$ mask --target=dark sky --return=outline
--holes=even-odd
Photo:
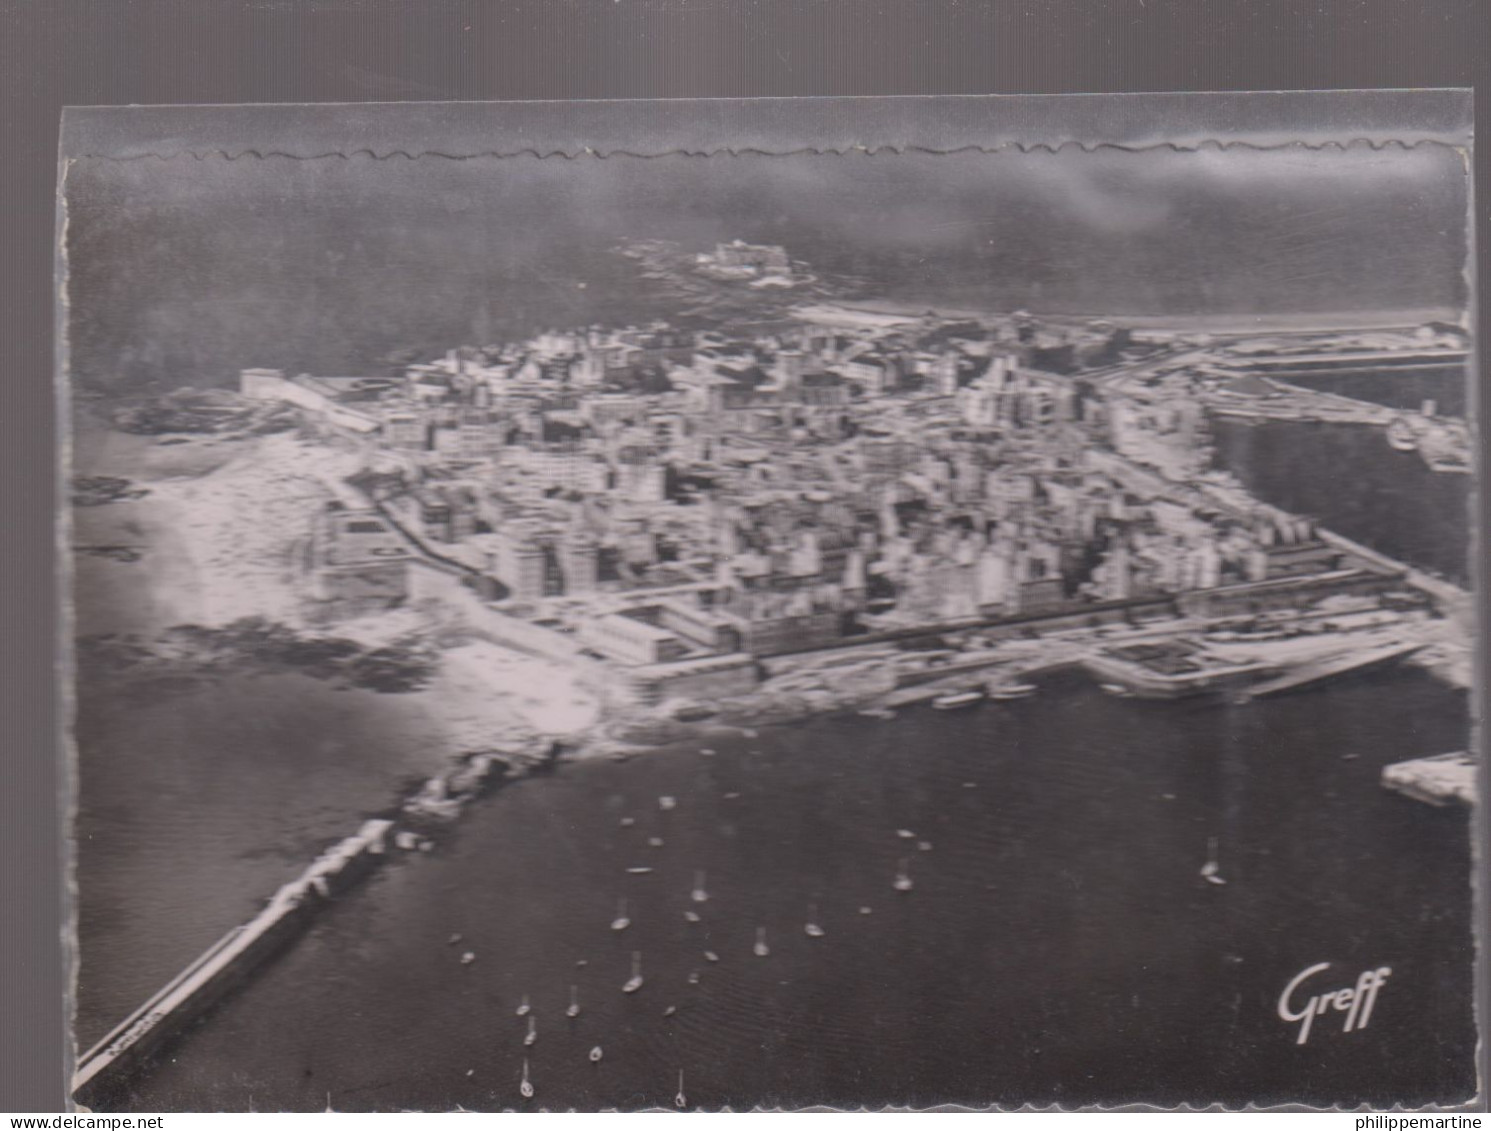
[[[1457,150],[1425,144],[1412,149],[1064,151],[1046,153],[560,158],[158,158],[76,161],[66,177],[72,374],[87,387],[229,383],[242,366],[268,366],[326,374],[368,372],[392,348],[439,350],[471,339],[478,310],[498,334],[523,335],[540,326],[631,320],[659,313],[630,263],[610,250],[627,237],[664,237],[701,249],[731,236],[781,244],[819,269],[867,278],[874,296],[950,306],[1100,314],[1332,312],[1464,305],[1466,178]]]

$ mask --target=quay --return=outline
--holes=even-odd
[[[1454,804],[1469,807],[1476,803],[1477,771],[1476,759],[1470,753],[1461,751],[1402,761],[1388,765],[1382,770],[1381,781],[1383,787],[1415,800],[1438,807]]]
[[[1468,590],[1418,568],[1413,567],[1333,531],[1322,527],[1318,533],[1323,542],[1360,559],[1379,571],[1400,575],[1408,585],[1429,595],[1437,611],[1449,617],[1462,616],[1474,610]]]
[[[1299,353],[1258,356],[1242,359],[1229,359],[1228,368],[1237,372],[1269,376],[1307,376],[1325,373],[1336,374],[1376,373],[1385,370],[1449,369],[1465,366],[1469,352],[1463,349],[1439,347],[1426,347],[1417,349],[1393,350],[1355,350],[1306,354]]]

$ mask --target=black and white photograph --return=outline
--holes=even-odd
[[[64,120],[57,244],[68,644],[73,1101],[89,1111],[568,1111],[1192,1106],[1451,1107],[1475,1098],[1475,449],[1468,94],[1425,91],[1275,95],[908,98],[70,110]]]

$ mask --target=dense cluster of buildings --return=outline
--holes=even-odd
[[[400,577],[414,561],[462,573],[496,606],[567,635],[593,653],[630,666],[693,662],[727,655],[764,656],[832,645],[849,637],[978,619],[1027,618],[1204,591],[1245,595],[1249,587],[1354,570],[1308,523],[1266,507],[1200,503],[1165,476],[1167,450],[1184,472],[1205,449],[1205,416],[1192,401],[1108,395],[1084,374],[1039,367],[1053,349],[1053,334],[1022,313],[995,325],[926,317],[888,325],[826,324],[822,318],[742,336],[655,326],[546,332],[522,343],[459,350],[379,379],[291,379],[262,369],[243,372],[242,392],[312,407],[370,448],[369,506],[324,515],[307,553],[315,597],[353,610],[400,597]],[[1065,356],[1105,364],[1135,347],[1125,332],[1100,324],[1057,334]],[[714,258],[774,271],[749,245],[721,245]]]

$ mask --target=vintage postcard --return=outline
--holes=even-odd
[[[98,1111],[378,1111],[1253,1105],[1456,1107],[1480,1094],[1475,1066],[1473,432],[1468,92],[97,109],[66,116],[59,201],[60,387],[66,408],[76,1103]]]

